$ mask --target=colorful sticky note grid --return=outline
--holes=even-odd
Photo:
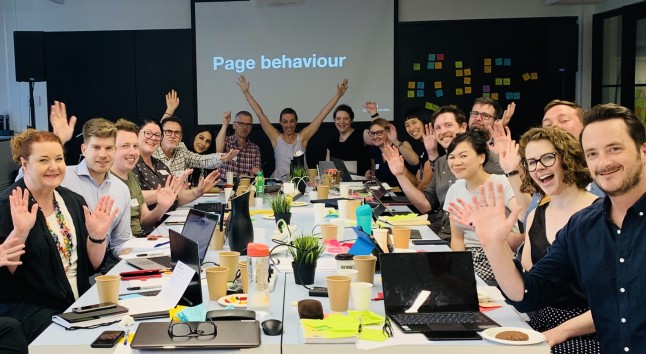
[[[466,76],[470,76],[471,74],[471,69],[469,68],[465,68],[464,71],[464,75]]]
[[[424,82],[417,82],[417,89],[424,89]]]
[[[495,81],[495,85],[502,85],[503,81],[503,79],[501,78],[496,78]]]
[[[530,80],[531,77],[529,73],[524,73],[522,76],[523,80],[526,81]]]
[[[436,97],[442,97],[443,95],[443,91],[442,89],[438,89],[436,90],[435,91]]]
[[[491,66],[492,60],[491,62],[491,58],[485,58],[484,61],[484,66]]]
[[[419,71],[421,67],[420,63],[414,63],[413,66],[413,70],[415,71]]]
[[[490,92],[490,85],[483,85],[483,92]]]
[[[504,66],[511,66],[511,59],[509,58],[504,58],[503,63]]]
[[[443,61],[444,59],[444,54],[437,54],[436,57],[437,61]]]
[[[482,97],[490,98],[491,96],[492,95],[488,92],[484,92],[486,93],[483,93]]]
[[[471,94],[472,92],[472,87],[468,86],[464,88],[465,95],[466,94]]]
[[[491,93],[491,98],[494,100],[498,100],[498,93]]]
[[[512,83],[511,82],[510,78],[503,78],[503,85],[508,86]]]
[[[503,63],[503,59],[501,58],[495,58],[495,65],[497,66],[501,66]]]
[[[417,90],[417,97],[423,97],[424,95],[424,90]]]
[[[434,54],[428,54],[428,61],[435,61],[436,59],[436,55]]]
[[[439,62],[435,62],[435,67],[436,71],[438,69],[442,69],[442,62],[438,61]]]
[[[408,84],[407,88],[408,87],[410,89],[414,89],[415,87],[415,82],[413,81],[409,81]]]
[[[466,85],[470,85],[471,83],[471,77],[465,77],[464,80],[464,84]]]
[[[513,92],[506,92],[505,95],[506,99],[509,100],[513,99]]]
[[[407,97],[410,98],[414,98],[415,94],[415,91],[411,90],[407,91]]]
[[[513,95],[513,99],[515,100],[519,100],[520,98],[520,92],[514,92]]]
[[[458,69],[463,67],[463,65],[462,61],[456,61],[455,64],[455,68],[459,68]]]
[[[435,63],[433,62],[428,62],[427,65],[427,69],[432,70],[435,68]]]
[[[492,71],[491,66],[484,66],[484,73],[491,73]]]
[[[434,87],[435,89],[439,89],[442,88],[442,82],[440,81],[435,81],[434,83]]]
[[[462,88],[456,88],[456,95],[460,96],[463,95],[464,92]]]
[[[463,75],[463,70],[461,69],[457,69],[456,72],[456,77],[462,77]]]
[[[538,74],[537,72],[533,72],[532,74],[531,72],[531,79],[534,80],[538,80]]]

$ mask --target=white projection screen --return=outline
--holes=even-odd
[[[376,101],[384,117],[392,118],[394,74],[394,0],[290,0],[301,4],[277,5],[283,0],[221,1],[194,1],[194,19],[198,124],[218,124],[222,122],[222,112],[229,111],[251,110],[236,83],[238,75],[245,75],[250,84],[250,91],[272,123],[278,123],[279,113],[284,107],[291,107],[297,112],[300,122],[310,122],[336,92],[336,86],[346,77],[349,81],[349,89],[339,102],[350,105],[355,112],[355,120],[370,120],[369,114],[362,112],[362,104],[367,100]]]

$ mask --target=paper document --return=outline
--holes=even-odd
[[[166,237],[160,238],[156,240],[149,240],[144,237],[138,238],[134,237],[130,239],[124,243],[124,248],[141,249],[154,249],[157,244],[169,241],[168,234],[167,232]],[[169,247],[171,246],[166,246]]]

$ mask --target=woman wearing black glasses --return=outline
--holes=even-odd
[[[390,130],[395,128],[386,119],[380,118],[374,119],[368,129],[367,134],[371,140],[372,144],[370,147],[370,151],[371,157],[374,163],[374,169],[366,172],[366,177],[373,175],[380,181],[386,183],[392,187],[399,186],[396,176],[391,172],[383,156],[383,151],[386,146],[391,146],[397,149],[398,147],[390,140],[389,135]],[[415,184],[415,177],[405,168],[404,172],[409,179]],[[403,144],[405,142],[399,142]]]

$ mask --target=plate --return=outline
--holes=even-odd
[[[237,308],[240,307],[240,308],[248,306],[247,305],[247,294],[231,294],[233,295],[228,295],[221,297],[218,301],[219,304],[226,307],[232,305]]]
[[[299,207],[307,205],[309,203],[303,202],[295,201],[293,202],[292,203],[292,207]]]
[[[545,341],[545,336],[538,332],[531,329],[524,328],[510,327],[496,327],[494,328],[490,328],[482,332],[481,333],[482,338],[495,342],[503,344],[512,345],[529,345],[541,343]],[[529,339],[525,341],[513,341],[501,339],[496,338],[496,335],[505,331],[516,331],[524,333],[528,335]]]

